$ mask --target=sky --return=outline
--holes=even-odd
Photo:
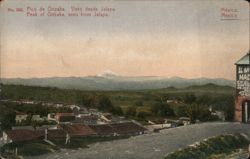
[[[24,1],[6,0],[1,2],[0,15],[0,31],[1,35],[0,44],[0,74],[1,78],[13,78],[54,77],[83,76],[96,75],[109,70],[119,75],[128,76],[157,76],[170,77],[177,76],[187,78],[197,78],[201,77],[235,79],[235,67],[234,63],[247,53],[249,49],[249,6],[248,2],[241,0],[169,0],[163,1],[159,0],[155,1],[145,0],[132,1],[120,0],[99,1],[77,0],[70,1],[48,0],[43,2],[34,0]],[[115,11],[110,13],[108,17],[51,17],[47,16],[41,17],[32,17],[26,16],[26,11],[27,7],[44,7],[46,10],[49,7],[63,7],[68,13],[71,7],[77,7],[85,9],[87,7],[95,7],[99,9],[103,7],[115,8]],[[222,8],[237,10],[237,12],[229,12],[237,15],[237,19],[229,20],[222,16]],[[9,12],[7,8],[24,8],[24,13]]]

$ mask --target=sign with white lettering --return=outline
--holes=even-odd
[[[250,67],[248,66],[238,66],[237,69],[237,79],[236,84],[237,94],[241,96],[243,96],[250,97]]]

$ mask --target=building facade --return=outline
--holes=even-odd
[[[236,85],[235,112],[235,121],[247,123],[250,123],[250,52],[249,52],[239,60],[236,64]]]
[[[16,115],[15,119],[16,123],[20,123],[25,120],[27,119],[28,115],[26,113],[18,112],[16,110]]]

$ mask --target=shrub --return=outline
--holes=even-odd
[[[199,158],[205,159],[209,159],[211,155],[226,153],[224,154],[228,154],[231,152],[236,149],[242,148],[246,148],[249,144],[248,138],[247,140],[245,136],[244,136],[240,134],[232,135],[226,134],[228,135],[223,135],[216,137],[211,138],[205,141],[203,141],[198,144],[194,146],[190,146],[167,155],[164,159],[201,159]]]

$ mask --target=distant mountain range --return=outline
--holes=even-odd
[[[187,79],[179,77],[173,77],[169,78],[163,77],[145,76],[135,77],[121,76],[114,74],[110,72],[105,72],[107,73],[100,74],[96,76],[76,77],[60,77],[38,78],[32,78],[28,79],[20,78],[2,78],[0,83],[7,84],[12,84],[32,86],[45,86],[63,88],[70,89],[93,90],[135,90],[154,89],[169,88],[167,87],[183,88],[195,85],[199,85],[212,84],[234,87],[235,83],[234,81],[221,78],[217,78],[213,79],[209,78],[205,78]]]

